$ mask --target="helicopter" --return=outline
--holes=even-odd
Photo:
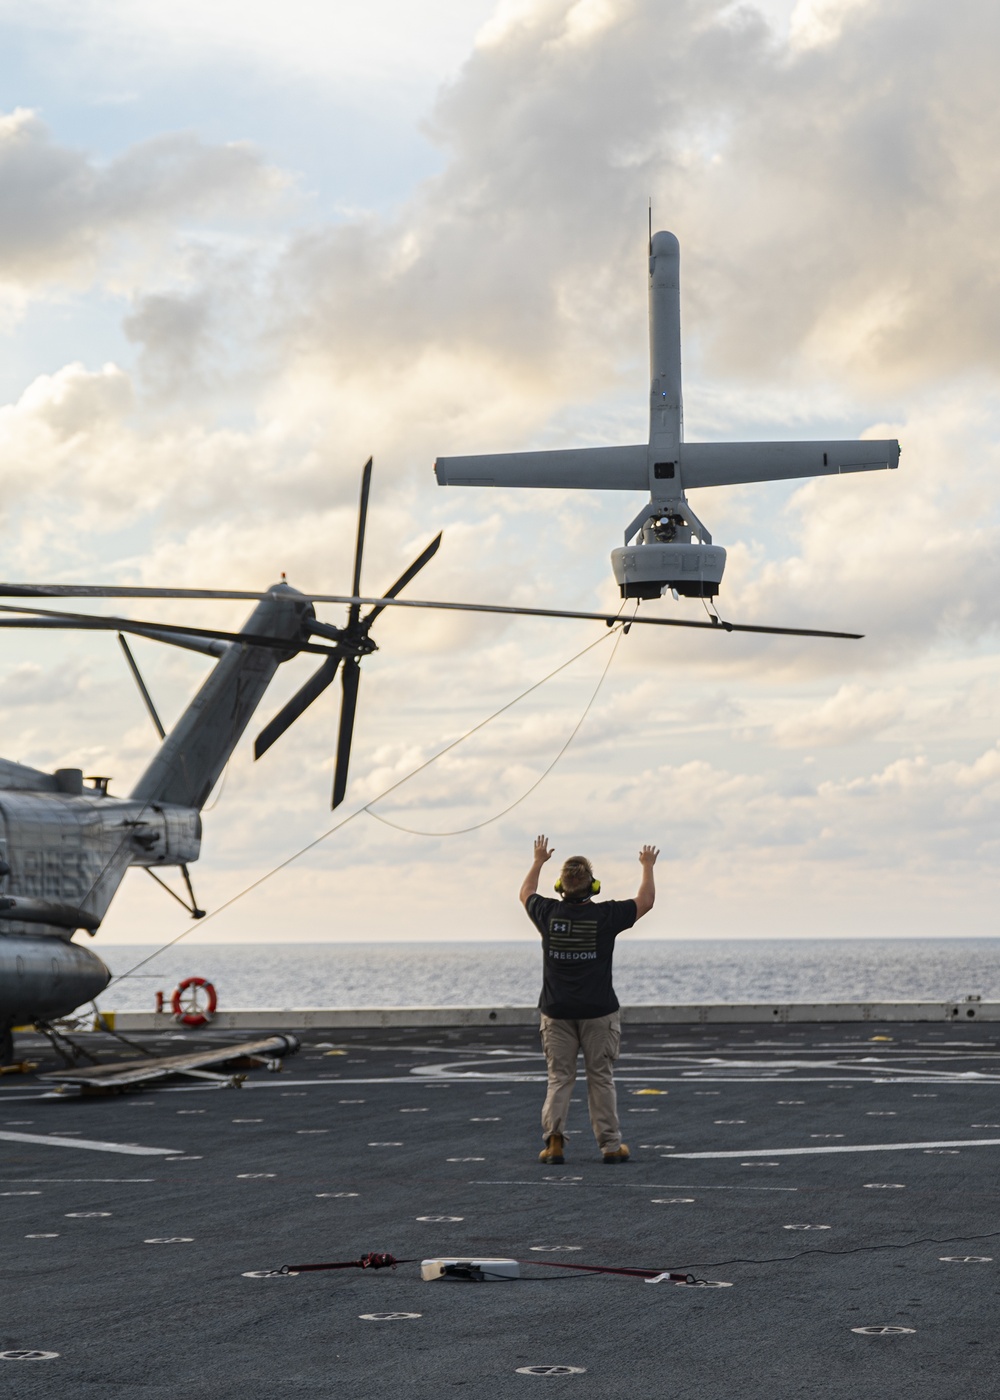
[[[239,633],[130,619],[40,609],[21,604],[0,607],[0,628],[114,630],[162,744],[127,798],[112,797],[106,776],[85,777],[82,768],[61,768],[50,774],[0,758],[0,1065],[12,1059],[12,1026],[22,1022],[44,1026],[96,998],[112,976],[101,959],[73,940],[77,931],[95,935],[128,868],[144,868],[196,917],[200,918],[188,867],[199,857],[202,831],[201,811],[281,664],[304,652],[323,657],[318,670],[256,737],[255,757],[259,759],[329,685],[341,667],[343,695],[332,804],[335,808],[345,797],[362,657],[378,649],[369,634],[375,618],[434,556],[441,542],[440,533],[362,618],[363,599],[352,597],[345,627],[334,627],[317,619],[313,601],[283,580],[254,597],[257,605]],[[132,634],[206,654],[216,665],[169,734],[164,729],[125,636]],[[72,596],[223,597],[204,590],[138,589],[0,584],[0,595],[21,598]],[[352,592],[358,595],[372,470],[370,459],[363,470]],[[189,896],[185,901],[155,873],[164,866],[178,868]]]
[[[95,936],[129,867],[143,868],[200,919],[188,868],[200,854],[203,808],[280,666],[303,653],[322,657],[319,667],[257,735],[253,754],[259,760],[340,674],[342,694],[332,799],[334,809],[345,799],[363,658],[378,650],[370,634],[374,622],[387,607],[598,621],[608,625],[665,627],[858,640],[857,633],[727,622],[712,612],[707,620],[495,604],[404,599],[397,596],[434,557],[443,538],[439,533],[383,595],[369,597],[359,592],[373,461],[363,467],[351,594],[302,593],[283,578],[262,591],[57,584],[0,583],[0,597],[17,600],[0,606],[0,628],[114,631],[161,742],[128,798],[110,795],[108,778],[65,767],[49,773],[0,758],[0,1065],[11,1060],[13,1025],[31,1023],[44,1027],[97,997],[112,976],[101,959],[73,939],[79,931]],[[674,234],[658,233],[649,242],[651,379],[649,444],[467,457],[439,457],[434,465],[438,484],[650,491],[648,500],[626,530],[624,547],[613,550],[612,565],[623,599],[652,599],[671,589],[676,595],[715,598],[722,578],[726,551],[715,544],[687,501],[686,488],[890,468],[899,464],[897,442],[689,444],[683,442],[680,359],[679,246]],[[168,735],[126,640],[130,634],[199,652],[213,659],[215,666]],[[239,632],[36,606],[41,599],[243,599],[256,605]],[[345,604],[347,620],[341,627],[317,618],[318,604]],[[178,868],[190,902],[177,895],[155,872]]]
[[[670,591],[676,596],[715,598],[720,590],[727,551],[716,543],[687,500],[687,489],[773,481],[898,468],[900,448],[897,440],[714,443],[684,442],[680,316],[680,244],[673,232],[652,233],[651,220],[648,246],[650,375],[648,443],[643,444],[436,458],[434,469],[438,485],[600,490],[649,491],[649,499],[625,529],[623,545],[612,550],[612,568],[622,598],[653,599]]]

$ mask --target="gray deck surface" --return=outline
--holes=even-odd
[[[1000,1391],[997,1320],[1000,1249],[1000,1059],[992,1026],[627,1027],[618,1077],[621,1116],[634,1161],[624,1168],[603,1165],[589,1130],[582,1084],[564,1168],[537,1165],[543,1063],[530,1030],[367,1031],[329,1036],[314,1032],[280,1075],[257,1071],[239,1092],[184,1081],[102,1100],[42,1100],[33,1078],[0,1078],[0,1134],[64,1135],[78,1147],[0,1139],[0,1244],[5,1272],[0,1348],[58,1352],[53,1360],[0,1361],[1,1393],[65,1400],[130,1397],[231,1397],[472,1394],[506,1397],[548,1392],[584,1397],[704,1397],[730,1400],[995,1397]],[[452,1253],[686,1270],[733,1287],[710,1289],[524,1267],[537,1281],[483,1284],[420,1281],[419,1266],[258,1279],[243,1274],[291,1263],[353,1258],[372,1249],[409,1259]],[[84,1149],[83,1141],[172,1149],[172,1157]],[[585,1368],[563,1377],[518,1374],[532,1364]],[[909,1333],[869,1337],[851,1331],[862,1326],[908,1327]],[[916,1143],[875,1152],[780,1151]],[[177,1037],[143,1037],[163,1053],[181,1048]],[[18,1050],[40,1055],[37,1039],[19,1035]],[[365,1320],[379,1311],[415,1314],[394,1320]],[[736,1155],[681,1159],[679,1152]],[[846,1252],[792,1257],[811,1248]]]

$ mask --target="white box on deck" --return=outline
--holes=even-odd
[[[471,1281],[506,1281],[520,1278],[519,1265],[516,1260],[464,1257],[424,1259],[421,1264],[422,1280],[431,1281],[443,1278],[465,1279]]]

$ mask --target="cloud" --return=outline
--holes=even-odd
[[[208,426],[183,414],[162,415],[149,411],[131,374],[111,362],[94,371],[72,362],[53,374],[36,377],[15,403],[0,407],[0,510],[9,522],[18,512],[21,533],[8,535],[4,547],[8,561],[31,555],[43,530],[64,535],[63,548],[73,541],[67,522],[101,534],[135,522],[154,522],[159,543],[151,549],[144,541],[142,569],[153,570],[163,561],[183,580],[189,569],[211,567],[215,556],[230,559],[237,568],[242,555],[273,561],[297,549],[328,554],[332,531],[341,552],[353,535],[358,475],[352,462],[349,471],[334,471],[296,428],[271,419],[259,427]],[[405,541],[414,524],[396,506],[396,524]],[[277,520],[289,522],[283,540],[274,533]],[[335,523],[329,515],[352,503]],[[376,536],[372,553],[378,558],[383,552]],[[132,568],[132,561],[118,557],[116,565]]]
[[[88,672],[79,662],[72,661],[68,664],[46,667],[34,662],[21,662],[12,666],[0,680],[0,692],[3,708],[16,710],[24,707],[51,706],[76,700],[89,688],[90,678]],[[5,636],[10,637],[11,633],[7,631]]]
[[[819,47],[834,42],[840,38],[844,26],[854,10],[863,4],[865,0],[798,0],[791,14],[789,24],[789,41],[791,49],[801,51]]]
[[[780,745],[790,747],[821,747],[846,745],[874,737],[901,719],[905,708],[905,697],[901,690],[887,691],[868,690],[859,684],[846,684],[814,710],[790,717],[773,725],[773,740]]]
[[[573,387],[583,404],[643,352],[642,224],[646,194],[653,191],[657,221],[674,225],[682,238],[689,364],[757,379],[824,373],[867,397],[977,365],[996,369],[992,286],[1000,271],[987,231],[997,220],[1000,185],[992,159],[992,53],[1000,20],[987,6],[951,14],[931,2],[800,6],[788,46],[753,9],[673,0],[668,14],[651,0],[537,0],[501,10],[437,103],[427,127],[448,163],[388,221],[356,220],[296,238],[274,283],[289,341],[349,374],[361,355],[394,395],[418,385],[448,447],[470,445],[461,421],[471,402],[496,404],[496,426],[473,420],[484,446],[496,446],[508,411],[507,446],[517,431],[530,432]],[[20,111],[5,119],[0,179],[18,210],[3,251],[9,267],[27,278],[84,260],[109,229],[149,226],[177,216],[246,212],[274,194],[282,179],[245,146],[209,147],[178,133],[142,143],[104,167],[51,141],[36,115]],[[451,414],[440,384],[454,378]],[[672,43],[658,43],[667,22]]]
[[[804,483],[793,493],[783,513],[789,533],[778,547],[755,559],[737,551],[727,585],[736,606],[757,618],[795,618],[798,625],[818,625],[865,632],[865,641],[851,645],[847,665],[884,670],[933,646],[954,646],[995,635],[1000,619],[995,602],[1000,583],[1000,496],[996,484],[1000,419],[994,395],[961,389],[913,410],[908,423],[876,429],[880,434],[900,436],[905,448],[899,471]]]
[[[698,182],[693,200],[700,267],[709,274],[695,294],[728,308],[709,330],[715,362],[762,377],[796,369],[793,356],[851,384],[866,397],[981,366],[998,369],[995,299],[1000,260],[988,233],[1000,211],[1000,179],[988,153],[997,136],[989,55],[1000,36],[1000,16],[987,6],[966,6],[953,16],[927,0],[912,5],[886,0],[877,5],[820,5],[801,8],[789,51],[774,48],[749,72],[710,177]]]
[[[287,185],[287,178],[265,164],[260,154],[239,142],[211,147],[190,132],[167,133],[135,144],[108,162],[99,162],[82,151],[57,143],[36,111],[20,108],[0,116],[0,198],[6,214],[0,226],[0,286],[16,299],[58,284],[87,285],[103,258],[122,254],[115,241],[131,238],[141,244],[167,234],[182,219],[212,218],[223,221],[266,212]]]
[[[650,770],[626,780],[612,793],[605,819],[609,827],[642,804],[645,821],[658,829],[668,855],[706,868],[717,851],[733,862],[763,861],[777,879],[779,867],[850,859],[852,867],[896,873],[924,869],[928,860],[953,874],[973,868],[998,845],[994,824],[1000,805],[1000,750],[993,744],[968,763],[950,759],[936,763],[922,755],[895,759],[874,772],[790,785],[771,774],[730,771],[699,760]]]
[[[539,0],[502,11],[438,105],[429,128],[448,153],[448,167],[405,210],[409,296],[437,292],[441,329],[450,322],[449,282],[460,286],[465,308],[504,351],[553,359],[560,344],[585,376],[589,364],[641,349],[630,337],[643,292],[631,260],[641,251],[641,208],[652,191],[657,222],[673,226],[682,239],[687,329],[710,369],[762,379],[810,369],[841,380],[866,397],[972,367],[997,367],[996,285],[1000,259],[989,234],[1000,213],[1000,177],[991,156],[998,134],[990,57],[1000,36],[1000,15],[988,6],[965,7],[956,16],[931,1],[813,7],[813,30],[824,15],[824,42],[784,46],[753,9],[675,0],[668,8],[643,0],[588,7],[562,0]],[[808,29],[803,8],[795,34]],[[489,320],[474,316],[488,302]]]
[[[54,31],[63,42],[69,32],[78,36],[92,68],[118,65],[117,84],[130,84],[137,69],[143,74],[204,64],[223,64],[230,73],[234,65],[249,62],[270,79],[279,78],[298,86],[304,79],[390,89],[404,83],[426,82],[460,62],[481,18],[489,12],[490,0],[425,0],[419,12],[394,0],[372,0],[364,6],[317,7],[312,0],[289,0],[279,9],[267,0],[214,0],[208,7],[197,0],[176,0],[168,9],[152,0],[136,0],[126,8],[108,0],[24,0],[3,0],[3,18]],[[130,64],[123,81],[120,64]]]

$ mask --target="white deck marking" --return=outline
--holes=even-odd
[[[707,1185],[701,1184],[695,1185],[674,1183],[649,1185],[637,1182],[624,1183],[642,1189],[684,1190],[689,1189],[699,1191],[717,1191],[788,1192],[797,1193],[800,1188],[733,1185]]]
[[[0,1140],[4,1140],[16,1142],[118,1153],[128,1155],[151,1155],[172,1156],[183,1150],[107,1142],[101,1141],[5,1131],[0,1131]]]
[[[769,1187],[718,1185],[696,1185],[672,1183],[648,1183],[632,1181],[619,1184],[644,1190],[659,1189],[672,1191],[689,1189],[700,1191],[707,1190],[785,1192],[797,1193],[800,1188],[782,1187]],[[472,1180],[470,1184],[487,1186],[498,1185],[525,1186],[555,1184],[549,1178],[536,1178],[525,1180],[502,1179],[494,1180]],[[596,1185],[596,1181],[588,1183],[581,1178],[575,1178],[581,1186]],[[559,1184],[569,1184],[567,1181]]]
[[[631,1084],[655,1084],[690,1086],[697,1083],[748,1084],[766,1083],[793,1090],[812,1084],[848,1088],[871,1084],[921,1086],[995,1087],[1000,1081],[1000,1075],[961,1072],[911,1071],[898,1066],[873,1067],[845,1065],[819,1074],[772,1072],[764,1074],[752,1074],[742,1070],[732,1073],[722,1072],[716,1067],[693,1078],[687,1073],[663,1073],[660,1065],[657,1074],[615,1071],[616,1082],[626,1091]],[[248,1081],[242,1087],[244,1092],[276,1090],[284,1092],[297,1088],[338,1088],[409,1084],[425,1088],[446,1088],[467,1084],[477,1087],[489,1083],[545,1084],[546,1073],[514,1072],[494,1063],[489,1072],[466,1073],[445,1067],[433,1075],[417,1072],[404,1075],[374,1075],[355,1077]],[[217,1085],[206,1088],[192,1084],[146,1089],[146,1093],[217,1093]],[[835,1084],[831,1085],[830,1072],[835,1074]]]
[[[661,1154],[661,1160],[686,1159],[745,1159],[749,1157],[768,1158],[774,1156],[809,1155],[916,1150],[925,1150],[935,1148],[958,1148],[988,1146],[1000,1146],[999,1139],[913,1142],[859,1145],[817,1146],[736,1151],[720,1151]]]

